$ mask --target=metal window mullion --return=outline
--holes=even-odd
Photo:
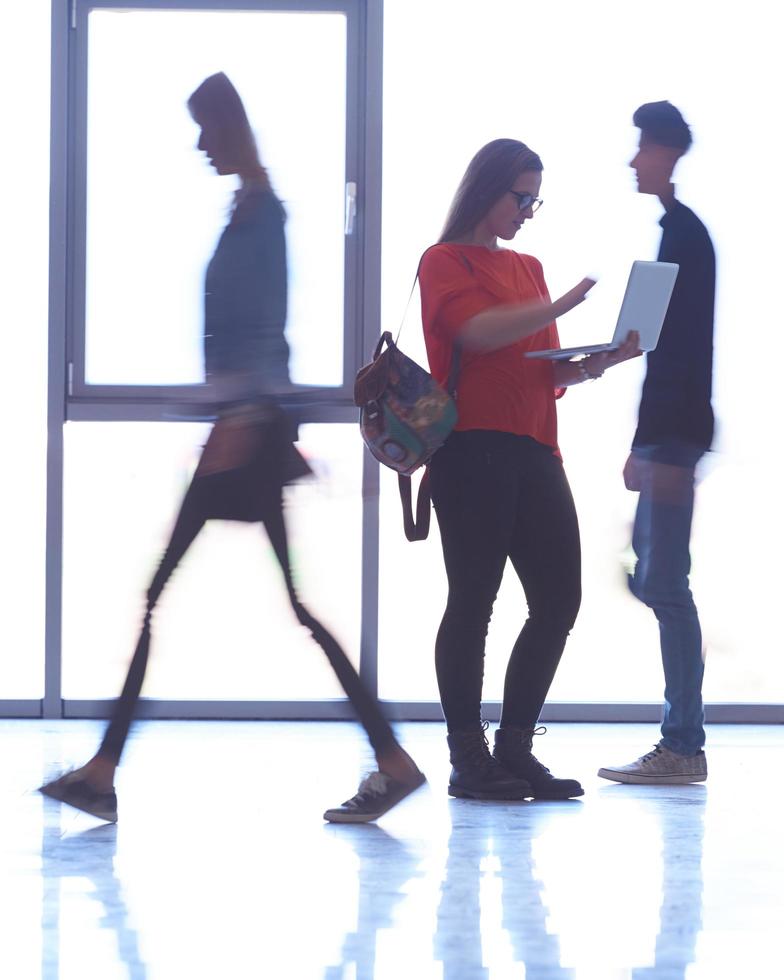
[[[361,366],[380,333],[381,265],[381,242],[382,86],[383,0],[367,0],[359,8],[362,48],[358,61],[360,110],[357,114],[359,126],[358,138],[361,156],[358,229],[361,236],[361,274],[358,278],[357,308],[360,314],[351,349],[355,359],[354,370]],[[362,581],[360,675],[373,694],[378,695],[379,556],[379,505],[380,483],[379,464],[366,450],[363,455]]]
[[[69,142],[68,138],[70,27],[70,10],[66,4],[53,0],[51,28],[51,69],[49,287],[46,496],[44,697],[40,708],[44,718],[62,717],[62,676],[61,653],[63,522],[63,427],[65,419],[68,256],[68,182]]]

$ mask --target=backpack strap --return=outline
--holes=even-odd
[[[428,537],[431,517],[431,500],[429,480],[430,475],[429,466],[425,466],[417,495],[415,517],[412,506],[412,497],[411,476],[398,474],[398,484],[403,512],[404,529],[407,540],[411,542],[424,540]],[[447,390],[454,398],[459,371],[461,351],[456,344],[453,350],[452,361]]]
[[[430,477],[429,466],[426,466],[418,489],[415,516],[413,511],[411,479],[410,475],[398,474],[398,486],[403,512],[404,529],[407,540],[411,542],[425,540],[429,533],[431,513]],[[455,399],[462,351],[458,344],[453,344],[452,358],[446,391]],[[399,337],[413,294],[419,274],[419,268],[428,248],[420,260],[401,324],[398,333]],[[467,257],[461,252],[460,257],[472,275],[473,269]],[[381,346],[380,341],[376,356]]]
[[[403,316],[395,338],[395,343],[398,343],[413,296],[419,276],[422,262],[425,256],[435,245],[431,245],[422,254],[418,263],[417,268],[410,292],[405,306]]]
[[[415,518],[412,509],[412,498],[411,477],[398,474],[398,481],[399,490],[403,511],[403,521],[406,538],[409,542],[424,540],[428,537],[431,514],[431,501],[429,485],[429,468],[426,466],[418,489]]]

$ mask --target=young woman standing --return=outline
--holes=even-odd
[[[580,605],[580,542],[576,513],[557,445],[556,401],[566,387],[600,377],[606,369],[639,353],[635,333],[616,351],[591,355],[578,362],[526,359],[526,352],[559,347],[555,319],[582,302],[594,282],[587,278],[554,302],[550,298],[539,260],[501,247],[498,240],[511,241],[541,205],[542,161],[524,143],[503,138],[485,145],[472,159],[454,199],[439,243],[426,252],[419,269],[424,331],[431,372],[446,385],[455,346],[461,352],[457,385],[458,425],[431,463],[431,493],[439,524],[449,589],[446,609],[436,638],[436,670],[453,768],[448,791],[454,796],[487,799],[560,799],[583,795],[577,780],[555,778],[532,754],[532,741],[540,713]],[[506,673],[501,720],[491,755],[480,716],[485,643],[491,612],[508,558],[527,595],[528,617],[512,649]]]

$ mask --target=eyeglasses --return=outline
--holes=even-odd
[[[517,201],[519,210],[523,211],[530,208],[533,214],[542,206],[543,200],[539,199],[528,193],[517,192],[510,189],[509,193],[513,195]]]

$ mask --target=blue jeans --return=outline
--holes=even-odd
[[[697,611],[689,586],[690,559],[689,546],[694,500],[694,472],[703,450],[690,445],[634,447],[632,454],[632,483],[626,483],[640,494],[635,518],[632,543],[637,559],[634,574],[628,578],[631,592],[654,611],[659,624],[661,650],[665,681],[664,706],[661,743],[673,752],[683,755],[695,755],[705,743],[702,685],[704,670],[701,630]]]

